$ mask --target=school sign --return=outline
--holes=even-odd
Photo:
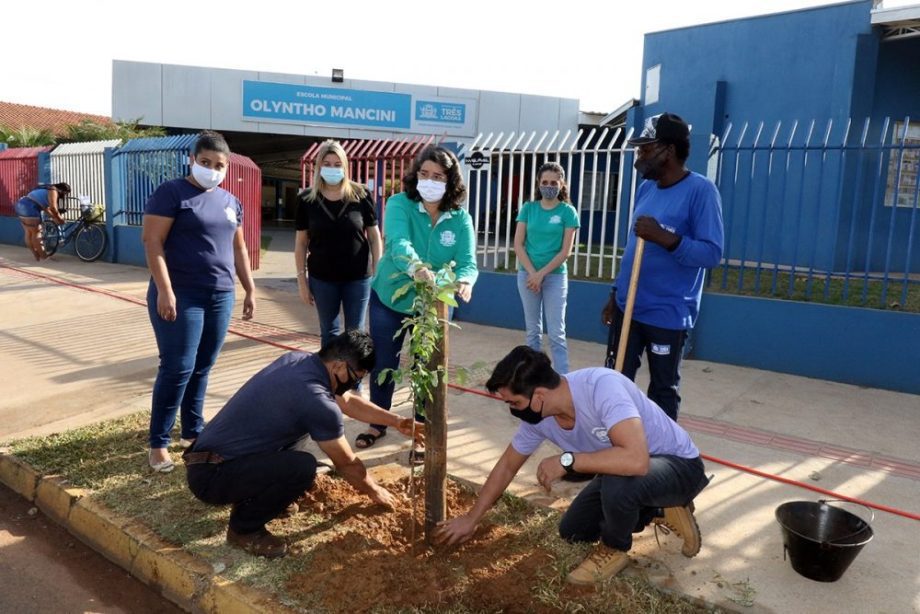
[[[476,102],[471,99],[450,99],[405,93],[322,87],[260,81],[242,80],[242,120],[247,121],[304,124],[431,134],[445,133],[458,136],[473,136],[476,116]]]

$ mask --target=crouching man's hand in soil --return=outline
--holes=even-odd
[[[396,499],[394,495],[379,485],[375,485],[375,487],[369,495],[370,499],[375,503],[383,506],[392,511],[396,506]]]
[[[376,504],[382,505],[391,510],[395,508],[395,499],[393,495],[381,486],[373,479],[360,459],[356,457],[343,436],[336,439],[316,442],[319,447],[329,458],[335,466],[337,472],[357,490],[366,495]]]
[[[493,468],[481,490],[473,506],[467,514],[439,523],[435,535],[437,543],[448,545],[467,542],[473,535],[480,521],[505,491],[515,476],[529,456],[520,454],[509,444],[502,456]]]
[[[424,445],[425,441],[425,426],[423,422],[414,421],[412,418],[404,418],[399,421],[397,427],[398,431],[405,436],[410,438],[414,437],[416,444]]]
[[[474,534],[478,524],[470,515],[464,515],[456,518],[440,522],[435,534],[435,539],[437,543],[445,545],[451,545],[468,541]]]

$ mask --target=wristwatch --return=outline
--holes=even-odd
[[[573,452],[567,451],[561,454],[559,458],[560,463],[567,473],[573,473],[574,471],[573,464],[574,466],[574,456]]]

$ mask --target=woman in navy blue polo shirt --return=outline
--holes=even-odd
[[[175,467],[166,450],[178,410],[180,411],[181,433],[180,446],[190,447],[204,426],[203,407],[209,372],[219,353],[228,327],[235,296],[235,271],[244,290],[243,319],[250,319],[254,311],[254,285],[242,228],[242,206],[237,198],[219,186],[229,168],[230,150],[222,134],[206,130],[199,135],[191,159],[191,172],[187,177],[166,182],[159,186],[146,203],[142,238],[151,279],[147,295],[148,311],[161,358],[153,392],[148,465],[156,472],[169,472]]]

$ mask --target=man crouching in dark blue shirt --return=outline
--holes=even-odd
[[[353,393],[353,388],[374,366],[374,348],[368,333],[352,330],[334,338],[318,353],[288,352],[253,376],[227,403],[207,425],[183,457],[187,466],[187,480],[192,493],[203,502],[218,505],[232,504],[226,542],[257,556],[276,558],[286,555],[286,543],[266,530],[265,524],[282,514],[313,485],[318,461],[312,454],[294,448],[299,441],[311,437],[349,483],[376,503],[393,508],[394,496],[376,483],[352,451],[344,436],[343,412],[359,421],[394,426],[405,435],[423,440],[423,425],[383,410]]]

